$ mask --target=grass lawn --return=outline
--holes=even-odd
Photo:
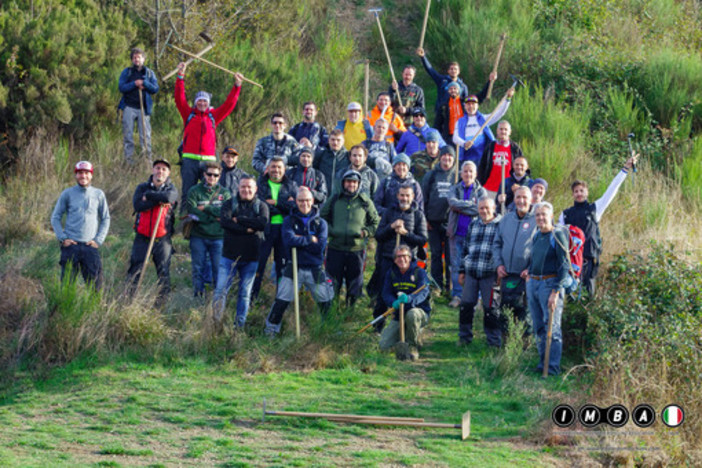
[[[556,379],[544,381],[528,370],[537,363],[533,347],[515,364],[509,365],[509,353],[488,349],[478,323],[476,339],[470,348],[456,348],[456,312],[439,299],[419,363],[397,362],[393,355],[377,352],[376,335],[369,333],[361,338],[345,337],[358,343],[354,351],[347,353],[316,348],[314,354],[294,342],[292,327],[287,327],[281,340],[271,343],[252,330],[249,336],[236,336],[238,347],[265,357],[261,361],[276,361],[276,350],[289,357],[306,351],[315,364],[290,368],[280,356],[279,366],[250,366],[237,352],[224,359],[151,357],[125,354],[113,358],[84,357],[40,377],[22,373],[6,392],[0,407],[0,465],[27,466],[93,465],[108,466],[149,465],[153,466],[198,465],[242,466],[257,465],[383,466],[390,465],[427,466],[550,466],[564,464],[557,451],[538,443],[554,405],[573,384]],[[472,411],[471,438],[460,441],[460,430],[354,425],[322,420],[269,416],[262,422],[262,400],[266,397],[268,409],[420,417],[428,421],[459,423],[464,411]],[[357,322],[341,333],[350,336]],[[329,331],[332,341],[339,330]],[[326,352],[325,366],[319,363]]]

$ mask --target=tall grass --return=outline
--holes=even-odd
[[[684,51],[662,50],[653,53],[643,64],[639,74],[633,78],[633,82],[642,95],[644,100],[658,122],[663,126],[672,127],[679,125],[679,121],[684,115],[684,109],[692,103],[699,102],[702,97],[702,85],[699,79],[702,74],[702,58],[697,54],[688,53]],[[698,129],[702,120],[702,115],[694,114],[693,118]]]

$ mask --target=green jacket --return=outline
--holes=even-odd
[[[372,238],[375,234],[380,218],[370,197],[365,193],[358,191],[352,196],[345,192],[333,195],[324,206],[321,213],[322,218],[328,222],[328,247],[343,251],[361,251],[366,247],[367,239]]]
[[[190,235],[199,237],[213,239],[223,239],[224,232],[219,221],[222,204],[231,198],[231,192],[227,189],[217,184],[212,187],[207,187],[204,183],[200,182],[189,190],[186,201],[186,206],[189,214],[197,217],[198,221],[195,221]],[[202,211],[197,207],[205,207]]]

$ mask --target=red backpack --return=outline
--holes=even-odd
[[[569,275],[572,280],[569,280],[564,289],[567,294],[572,294],[578,289],[580,277],[582,272],[583,258],[583,249],[585,241],[585,237],[584,233],[579,227],[572,225],[565,225],[567,232],[569,243],[568,248],[560,242],[552,232],[550,242],[551,246],[555,248],[557,243],[560,247],[568,252],[570,262]]]

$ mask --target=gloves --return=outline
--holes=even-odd
[[[410,302],[410,298],[407,294],[403,293],[402,292],[398,298],[398,301],[401,303],[406,304]]]
[[[398,299],[392,303],[392,308],[396,310],[397,311],[399,311],[400,304],[400,300]]]

